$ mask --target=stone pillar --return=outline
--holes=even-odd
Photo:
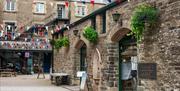
[[[119,50],[118,43],[107,43],[107,53],[108,51],[107,56],[107,62],[102,62],[104,63],[104,67],[102,69],[102,74],[103,74],[101,85],[102,83],[101,90],[102,91],[117,91],[118,87],[117,89],[118,85],[118,67],[119,57],[119,53],[118,48]]]

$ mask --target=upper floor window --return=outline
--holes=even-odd
[[[5,40],[14,40],[15,36],[16,22],[4,22],[5,26]]]
[[[15,30],[16,25],[15,27],[16,23],[14,22],[5,22],[5,28],[8,34],[9,33],[16,31]]]
[[[58,18],[63,19],[61,18],[65,18],[65,5],[57,5],[57,8]]]
[[[8,11],[15,11],[16,7],[16,0],[6,0],[5,3],[5,10]]]
[[[43,2],[35,2],[35,13],[37,13],[44,14],[45,12],[45,3]]]
[[[78,5],[76,8],[76,16],[85,16],[86,14],[86,10],[87,12],[86,7],[85,5]]]

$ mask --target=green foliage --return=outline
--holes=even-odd
[[[68,46],[69,45],[69,41],[68,37],[63,37],[61,40],[63,44],[63,46]]]
[[[145,27],[145,23],[149,25],[150,26],[152,26],[157,21],[158,15],[158,10],[155,8],[149,5],[145,4],[141,5],[140,5],[134,9],[136,10],[134,11],[132,16],[131,19],[131,28],[132,32],[135,36],[135,37],[137,40],[137,42],[140,42],[142,38],[142,35],[144,31]]]
[[[66,37],[62,37],[64,38],[60,38],[55,41],[55,45],[54,45],[56,49],[58,49],[64,46],[68,46],[69,44],[69,39]]]
[[[88,40],[89,40],[89,41],[94,43],[97,42],[98,37],[98,33],[91,27],[87,26],[89,27],[85,27],[83,32],[83,36]]]

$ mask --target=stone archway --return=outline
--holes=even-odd
[[[126,34],[128,34],[131,30],[127,28],[120,28],[120,29],[112,33],[111,38],[110,36],[111,40],[111,41],[116,42],[117,42],[123,38]]]
[[[86,43],[82,40],[78,40],[75,45],[74,47],[77,49],[79,49]]]
[[[120,78],[120,80],[118,82],[119,91],[123,91],[129,89],[133,90],[135,88],[133,88],[134,86],[133,79],[129,78],[131,75],[132,69],[132,59],[133,61],[136,56],[137,58],[137,50],[135,38],[131,35],[131,36],[126,35],[129,33],[130,33],[131,30],[127,28],[120,28],[119,30],[112,32],[111,31],[110,39],[112,42],[118,44],[118,49],[117,47],[119,54],[118,52],[119,56],[118,60],[119,64],[118,62],[119,66],[118,67],[119,71],[118,69],[119,74],[118,79]],[[127,84],[131,84],[132,85],[127,85]],[[126,69],[126,73],[125,71]],[[128,69],[128,73],[127,71]],[[127,77],[128,75],[129,77]]]

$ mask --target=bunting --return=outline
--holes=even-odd
[[[65,1],[65,6],[68,7],[69,6],[69,2],[67,1]]]
[[[94,0],[92,0],[90,1],[93,6],[94,6]]]

